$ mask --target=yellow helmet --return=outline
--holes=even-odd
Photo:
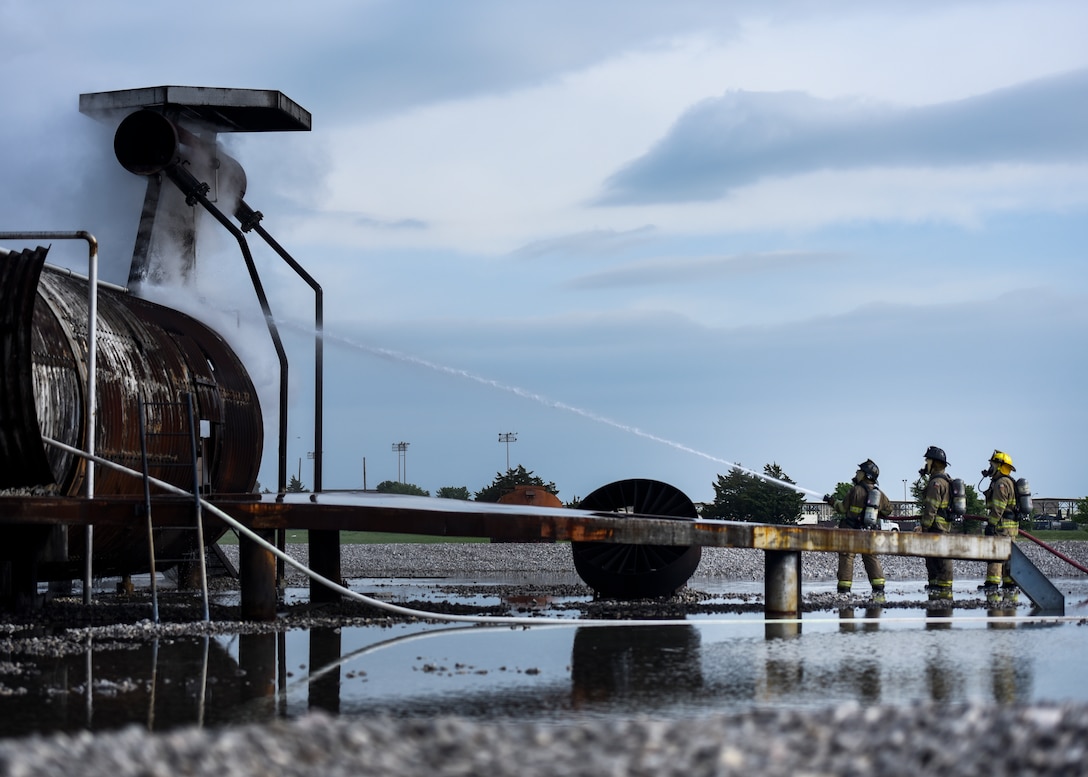
[[[1010,472],[1015,471],[1011,457],[1006,453],[995,449],[991,457],[990,462],[1004,475],[1010,474]]]

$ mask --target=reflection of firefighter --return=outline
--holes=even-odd
[[[945,452],[940,447],[930,446],[924,454],[925,462],[924,466],[919,472],[920,476],[927,478],[922,498],[922,513],[920,523],[923,532],[946,534],[950,531],[951,480],[945,471],[948,464]],[[928,580],[927,588],[930,599],[951,599],[953,583],[953,563],[951,559],[925,557]]]
[[[1003,704],[1010,704],[1022,701],[1030,694],[1031,675],[1022,658],[1019,659],[1005,649],[1007,643],[997,646],[991,658],[989,670],[994,701]],[[989,608],[987,612],[990,617],[1010,617],[1016,614],[1016,606],[1008,607],[1003,604],[995,608]],[[998,630],[1015,629],[1016,625],[1010,622],[992,622],[987,624],[987,628]]]
[[[839,677],[852,688],[860,701],[875,703],[880,701],[882,689],[881,680],[881,666],[876,658],[862,658],[852,652],[850,658],[846,659],[838,672]],[[855,619],[857,612],[854,607],[839,608],[840,624],[840,632],[877,632],[880,624],[873,622],[858,623]],[[867,621],[880,618],[883,611],[882,606],[869,606],[864,609],[863,616]]]
[[[884,608],[880,606],[866,606],[863,617],[867,621],[859,624],[856,620],[856,609],[852,607],[839,608],[840,626],[840,631],[845,632],[875,632],[879,630],[879,623],[873,622],[881,617]]]
[[[1015,538],[1019,533],[1018,490],[1023,490],[1029,503],[1030,493],[1026,481],[1014,482],[1010,475],[1015,469],[1010,455],[995,449],[990,459],[988,468],[982,472],[983,477],[991,478],[989,486],[984,492],[987,515],[986,535]],[[1012,577],[1009,562],[988,562],[983,588],[989,600],[995,598],[999,586],[1003,586],[1010,596],[1015,596],[1017,587]],[[1025,511],[1030,513],[1030,507]]]
[[[879,526],[879,520],[890,515],[892,510],[891,503],[877,486],[879,468],[870,458],[859,465],[853,480],[853,486],[841,502],[826,494],[823,498],[835,512],[843,516],[839,524],[839,528],[862,529],[872,529]],[[879,558],[870,554],[862,554],[862,562],[871,585],[874,599],[882,600],[884,596],[885,580]],[[855,552],[839,553],[838,580],[838,593],[851,593],[854,570]]]
[[[961,677],[939,652],[934,651],[925,658],[925,674],[929,695],[929,701],[937,703],[947,703],[963,698],[963,683]]]

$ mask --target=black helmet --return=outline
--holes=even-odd
[[[947,466],[948,462],[944,450],[935,446],[931,446],[927,448],[924,457],[926,459],[930,459],[944,464]]]
[[[879,475],[879,468],[870,458],[858,465],[858,469],[870,480],[874,483],[877,482]]]

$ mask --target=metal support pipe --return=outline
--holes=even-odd
[[[340,532],[335,530],[315,530],[308,531],[309,543],[309,564],[312,569],[326,579],[337,581],[342,579],[340,551]],[[340,593],[311,578],[310,583],[310,602],[340,602],[342,598]]]
[[[249,537],[241,536],[239,540],[239,569],[241,596],[241,616],[243,620],[260,621],[271,621],[275,619],[278,594],[276,583],[276,556]],[[274,533],[269,530],[256,532],[266,541],[274,537]]]
[[[315,292],[315,380],[313,493],[320,493],[323,488],[323,290],[313,277],[259,224],[264,215],[259,211],[255,211],[240,198],[234,214],[239,221],[243,232],[255,231]],[[340,549],[338,532],[310,532],[309,537],[310,557],[323,559],[322,574],[331,579],[340,579]],[[339,594],[311,579],[310,593],[312,601],[339,601]],[[277,548],[285,549],[285,536],[281,532],[277,538]],[[282,579],[284,568],[281,560],[277,567],[278,578]]]
[[[276,351],[280,367],[279,394],[279,427],[278,488],[281,493],[286,490],[287,478],[287,433],[288,369],[287,357],[264,290],[245,236],[206,196],[208,186],[194,178],[181,164],[173,164],[165,169],[165,173],[186,196],[186,202],[192,205],[198,202],[226,229],[235,237],[242,253]]]
[[[767,550],[765,554],[765,612],[768,618],[778,617],[795,619],[800,617],[801,587],[801,553],[794,551],[781,551]]]
[[[80,230],[68,232],[42,231],[34,232],[0,232],[0,240],[85,240],[88,244],[88,291],[87,380],[87,389],[85,421],[85,450],[93,456],[96,452],[97,396],[97,314],[98,274],[98,241],[90,232]],[[93,524],[88,524],[85,530],[85,568],[83,598],[84,604],[90,604],[93,573]],[[95,494],[94,465],[93,460],[87,460],[85,480],[86,497],[93,500]]]
[[[192,464],[193,488],[197,553],[200,570],[202,594],[202,612],[204,622],[210,622],[210,615],[206,559],[203,526],[202,504],[200,499],[201,485],[196,442],[197,436],[196,421],[193,402],[193,396],[191,392],[185,394],[190,443],[190,452]]]
[[[314,472],[313,477],[315,493],[322,491],[323,459],[323,289],[316,281],[260,224],[263,214],[254,210],[240,199],[234,215],[239,220],[243,232],[255,231],[315,292],[315,396],[314,419]]]

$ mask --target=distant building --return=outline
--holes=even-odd
[[[834,514],[830,505],[821,502],[805,502],[802,507],[802,516],[798,523],[804,525],[814,525],[834,522]],[[908,519],[918,516],[918,505],[914,502],[892,501],[892,519]]]

